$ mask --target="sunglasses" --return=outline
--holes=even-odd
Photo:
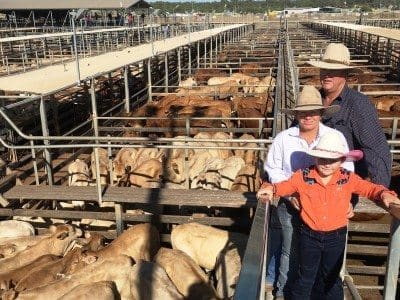
[[[341,77],[346,77],[348,75],[348,71],[347,70],[337,69],[320,69],[320,75],[323,76]]]

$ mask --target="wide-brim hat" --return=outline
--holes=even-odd
[[[322,102],[322,98],[320,92],[313,86],[309,85],[305,85],[302,90],[298,97],[297,102],[294,108],[288,109],[281,109],[282,113],[290,114],[294,114],[299,111],[303,111],[322,110],[322,114],[325,116],[331,115],[339,111],[340,107],[339,105],[324,106]]]
[[[363,152],[360,150],[352,150],[347,152],[345,151],[346,147],[345,146],[344,141],[337,132],[329,132],[322,136],[317,144],[314,148],[307,151],[308,154],[314,157],[330,159],[346,158],[347,161],[357,161],[363,158]]]
[[[350,65],[350,53],[348,49],[344,44],[340,43],[330,43],[327,47],[323,56],[321,60],[311,60],[306,63],[316,67],[323,69],[332,69],[336,70],[345,69],[353,69],[354,67]]]

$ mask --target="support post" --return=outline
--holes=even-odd
[[[76,66],[77,76],[77,83],[79,86],[80,82],[80,72],[79,61],[79,57],[77,47],[76,29],[75,26],[75,18],[76,12],[72,12],[74,13],[70,13],[70,19],[72,23],[73,35],[73,47],[75,55]]]
[[[148,102],[151,102],[152,100],[152,85],[151,68],[151,58],[149,58],[147,64],[147,74],[148,80],[147,84],[148,88]]]
[[[165,93],[168,93],[169,79],[169,68],[168,57],[168,53],[166,52],[164,56],[164,67],[165,71],[164,78],[164,84],[165,88],[164,89]]]
[[[384,289],[384,300],[390,300],[396,298],[396,291],[398,279],[399,270],[400,252],[400,219],[393,218],[392,220],[390,236],[388,259],[386,267],[386,273]]]
[[[209,67],[212,68],[213,56],[213,37],[210,37],[210,60]]]
[[[126,113],[130,113],[130,100],[129,87],[129,83],[128,76],[129,66],[126,65],[124,68],[124,78],[125,96],[125,111]]]
[[[197,44],[197,69],[200,68],[200,41],[198,41]]]
[[[205,39],[204,42],[204,68],[208,67],[207,66],[207,39]]]
[[[47,113],[46,108],[45,101],[43,96],[41,96],[40,105],[40,114],[41,124],[42,134],[45,138],[44,138],[44,145],[48,145],[51,143],[46,138],[47,137],[49,136],[49,132],[47,118]],[[45,148],[44,151],[45,166],[46,172],[47,173],[48,185],[52,186],[54,182],[53,178],[52,165],[52,161],[51,154],[48,148]]]
[[[181,52],[180,48],[181,50],[180,46],[177,50],[177,54],[178,58],[177,56],[178,66],[178,83],[180,83],[182,78],[181,77]]]
[[[92,78],[91,81],[91,86],[90,91],[91,95],[92,117],[94,135],[95,143],[98,144],[98,138],[99,132],[98,130],[97,107],[95,89],[94,78]],[[94,150],[95,158],[95,165],[96,179],[97,195],[98,205],[101,206],[102,204],[102,194],[101,181],[99,159],[99,148],[95,146]]]

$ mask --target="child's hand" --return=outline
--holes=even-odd
[[[389,208],[390,204],[395,204],[400,205],[400,201],[397,197],[392,194],[388,192],[383,192],[381,195],[381,199],[385,206],[385,207]]]
[[[268,186],[266,187],[262,187],[257,193],[257,199],[265,203],[268,201],[272,201],[273,199],[273,186]]]

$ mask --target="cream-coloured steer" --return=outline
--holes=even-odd
[[[50,262],[39,267],[27,273],[18,283],[15,288],[16,291],[21,291],[38,287],[44,285],[48,284],[58,279],[58,276],[66,276],[70,275],[83,268],[89,264],[97,260],[94,256],[88,256],[82,253],[81,248],[75,248],[67,253],[62,259],[55,261]]]
[[[237,248],[231,244],[221,252],[217,260],[215,271],[215,276],[217,281],[217,285],[216,290],[219,297],[223,299],[229,299],[233,296],[235,291],[236,285],[238,281],[241,268],[241,257]]]
[[[0,289],[7,290],[12,286],[14,286],[24,277],[30,272],[39,268],[48,263],[59,259],[58,256],[48,254],[41,256],[29,264],[16,269],[9,272],[0,274]],[[1,261],[0,264],[1,266]]]
[[[14,220],[7,220],[5,221],[0,221],[0,239],[3,238],[11,237],[13,238],[27,236],[33,236],[35,233],[33,226],[30,223],[22,221]]]
[[[131,293],[134,299],[151,300],[151,299],[174,300],[184,300],[183,296],[178,291],[164,269],[159,265],[155,263],[140,260],[139,262],[134,265],[129,275],[131,289]]]
[[[122,300],[128,299],[132,299],[130,291],[129,280],[128,276],[134,261],[130,257],[123,255],[114,255],[114,257],[105,260],[101,260],[89,265],[85,268],[80,270],[74,274],[56,281],[50,284],[22,292],[18,294],[18,299],[23,300],[29,299],[36,300],[40,300],[57,299],[66,294],[76,287],[83,284],[87,284],[100,281],[113,281],[115,284]]]
[[[87,164],[83,160],[77,159],[68,165],[68,185],[71,186],[88,186],[91,181],[89,172],[89,168]]]
[[[41,240],[33,246],[26,249],[18,253],[14,257],[7,258],[1,261],[1,272],[5,273],[15,269],[19,268],[32,262],[39,257],[43,255],[50,254],[61,256],[69,249],[74,240],[82,234],[81,231],[69,225],[59,225],[54,229],[51,226],[51,230],[54,230],[55,230],[52,235]]]
[[[220,252],[226,247],[229,242],[229,232],[224,230],[219,229],[197,223],[188,223],[176,226],[171,233],[171,243],[173,248],[183,251],[202,267],[209,270],[213,270]]]
[[[174,249],[178,249],[184,252],[188,255],[200,266],[209,270],[215,270],[219,277],[217,287],[219,292],[219,296],[223,298],[222,291],[229,291],[230,294],[233,294],[233,290],[236,285],[239,276],[241,260],[237,250],[231,250],[237,248],[232,241],[231,234],[227,231],[196,223],[189,223],[176,226],[171,233],[171,242]],[[244,236],[237,235],[241,240],[245,240]],[[226,273],[222,270],[228,270],[229,274]],[[221,277],[225,274],[224,278]]]
[[[108,152],[106,149],[100,148],[98,150],[99,155],[99,159],[100,179],[100,183],[103,185],[107,184],[109,175],[109,167],[110,169],[109,162]],[[96,181],[96,166],[95,153],[94,150],[91,154],[91,163],[92,179]]]
[[[188,77],[187,79],[180,81],[179,86],[179,87],[183,87],[185,88],[195,86],[197,86],[197,81],[192,77]]]
[[[169,277],[180,293],[189,299],[216,299],[216,293],[212,286],[209,283],[207,275],[204,272],[194,260],[184,252],[175,249],[161,248],[155,258],[155,262],[164,268]]]
[[[57,300],[84,300],[88,299],[105,300],[113,300],[118,298],[118,292],[114,282],[110,281],[101,281],[97,282],[82,284],[77,286],[67,293]]]
[[[253,164],[246,164],[238,173],[231,188],[231,191],[242,192],[256,192],[259,190],[260,186],[260,173],[258,167]]]
[[[46,235],[28,236],[24,237],[12,238],[0,238],[0,256],[5,258],[6,257],[11,257],[18,253],[19,252],[37,243],[41,240],[50,236],[51,235]],[[1,270],[0,268],[0,272],[2,272]]]
[[[117,238],[105,247],[97,251],[88,251],[87,254],[95,256],[101,259],[106,259],[111,258],[117,255],[126,255],[131,257],[136,261],[142,260],[151,261],[154,256],[157,252],[160,246],[160,240],[158,231],[154,226],[148,223],[135,225],[127,229]]]
[[[136,165],[136,158],[137,150],[133,148],[121,148],[117,154],[113,162],[113,181],[114,183],[118,183],[123,176],[128,172],[132,170],[133,170]]]
[[[129,181],[132,186],[148,188],[148,182],[158,181],[162,173],[162,165],[160,161],[156,158],[152,158],[147,160],[143,162],[134,169],[131,172],[129,176]]]

